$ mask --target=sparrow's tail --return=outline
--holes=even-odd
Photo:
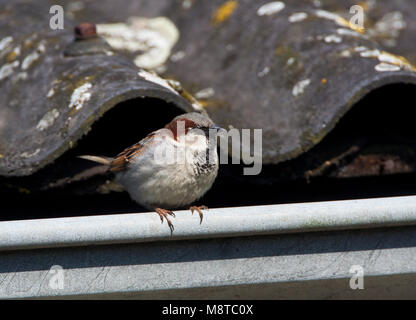
[[[98,165],[87,169],[81,172],[74,175],[74,176],[62,178],[54,182],[48,183],[48,188],[62,187],[71,183],[79,181],[86,180],[94,176],[101,175],[108,173],[110,165],[113,159],[108,157],[95,156],[87,155],[77,156],[83,159],[88,160],[102,164],[103,165]]]
[[[78,158],[80,158],[91,161],[95,162],[108,166],[110,165],[113,159],[108,157],[98,156],[86,155],[78,156]]]

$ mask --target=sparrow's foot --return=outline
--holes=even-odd
[[[171,231],[171,235],[173,233],[174,227],[169,218],[168,215],[175,217],[175,215],[172,211],[165,209],[159,208],[155,208],[155,211],[159,216],[161,220],[162,225],[163,223],[163,218],[166,220]]]
[[[194,211],[197,211],[199,213],[200,219],[200,224],[202,224],[203,217],[203,213],[202,210],[205,210],[209,208],[206,206],[192,206],[188,209],[190,209],[193,215]]]

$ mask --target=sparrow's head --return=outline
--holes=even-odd
[[[204,134],[208,139],[210,132],[215,133],[221,128],[215,125],[211,119],[197,112],[187,113],[176,117],[168,124],[164,127],[172,131],[175,141],[179,137],[183,135],[199,135]]]

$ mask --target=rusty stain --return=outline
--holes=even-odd
[[[214,13],[211,20],[211,25],[214,26],[224,22],[229,19],[229,18],[233,13],[237,7],[238,4],[236,0],[231,0],[226,2],[217,9]]]
[[[322,78],[321,81],[322,84],[326,84],[328,80],[326,79],[328,78]]]

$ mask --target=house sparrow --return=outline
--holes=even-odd
[[[176,217],[170,209],[188,206],[203,196],[211,187],[218,173],[218,159],[216,138],[219,128],[208,118],[198,113],[188,113],[176,117],[163,128],[153,132],[139,142],[124,150],[114,158],[85,155],[79,157],[84,159],[97,162],[105,165],[109,171],[115,173],[116,179],[127,191],[132,199],[141,205],[156,212],[160,217],[162,223],[165,218],[172,233],[174,228],[168,216]],[[204,206],[190,206],[191,212],[197,211],[200,216],[200,224],[204,216],[201,209],[208,209]]]

